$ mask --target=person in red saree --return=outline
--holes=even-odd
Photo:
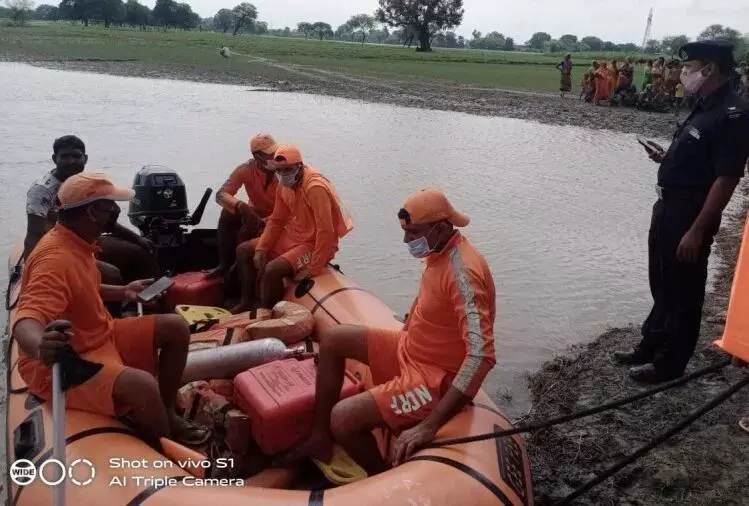
[[[594,63],[595,94],[594,99],[594,103],[599,106],[601,101],[605,101],[609,99],[609,90],[608,77],[609,75],[607,67],[605,63],[600,64]]]

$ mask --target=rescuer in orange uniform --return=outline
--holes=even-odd
[[[242,288],[242,300],[231,310],[235,314],[250,310],[254,297],[257,280],[261,279],[260,307],[257,314],[258,319],[271,318],[273,306],[282,299],[284,291],[284,278],[293,278],[298,281],[325,272],[327,263],[331,261],[338,250],[339,239],[346,235],[354,226],[346,214],[333,186],[326,178],[315,169],[304,163],[300,152],[295,146],[283,145],[277,149],[272,163],[279,185],[272,213],[259,240],[243,243],[237,250],[237,267]]]
[[[260,236],[266,220],[272,213],[278,184],[273,171],[268,164],[278,147],[273,137],[267,134],[259,134],[250,139],[250,150],[253,158],[237,166],[216,194],[216,201],[222,208],[217,231],[218,237],[219,265],[208,273],[208,277],[214,278],[224,276],[235,262],[237,244]],[[248,202],[239,201],[235,196],[243,186],[248,197]]]
[[[51,365],[60,360],[64,377],[81,373],[79,365],[62,362],[68,346],[83,359],[100,365],[100,370],[82,383],[65,389],[67,407],[111,416],[130,414],[147,442],[157,447],[160,437],[171,437],[186,444],[200,445],[210,437],[210,431],[182,419],[175,411],[176,395],[186,363],[190,334],[186,321],[177,314],[154,315],[114,320],[102,301],[137,301],[137,295],[154,280],[137,280],[125,286],[103,285],[95,257],[97,239],[118,217],[120,209],[115,201],[128,201],[134,193],[130,190],[117,188],[101,174],[81,173],[68,178],[59,189],[58,198],[61,205],[58,222],[40,240],[28,257],[23,273],[18,308],[10,329],[20,348],[19,372],[33,394],[49,402],[52,392]]]
[[[337,326],[321,336],[316,392],[315,417],[311,436],[307,440],[278,458],[277,464],[286,464],[303,457],[314,457],[329,463],[332,457],[332,442],[337,442],[371,475],[384,471],[389,467],[380,454],[371,430],[385,426],[400,434],[393,451],[392,464],[396,465],[408,458],[420,446],[432,440],[438,429],[470,402],[495,363],[494,332],[496,297],[492,274],[485,260],[472,244],[454,228],[468,226],[469,217],[454,209],[443,192],[429,188],[410,195],[398,214],[410,254],[426,262],[418,294],[402,330],[379,329],[345,325]],[[346,357],[369,365],[376,386],[367,392],[338,401],[343,381]]]

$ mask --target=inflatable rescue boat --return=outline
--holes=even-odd
[[[403,464],[375,477],[322,482],[310,478],[311,472],[303,466],[287,469],[268,468],[254,469],[249,475],[226,477],[216,470],[232,459],[213,456],[211,447],[192,449],[171,441],[162,442],[163,455],[145,443],[126,425],[116,419],[76,410],[67,410],[65,423],[66,463],[70,472],[65,487],[66,505],[160,505],[203,506],[207,504],[236,505],[391,505],[395,504],[444,505],[533,505],[530,468],[524,441],[521,435],[419,451]],[[207,191],[193,218],[187,216],[184,186],[177,174],[162,167],[145,167],[136,176],[134,189],[149,192],[155,187],[169,187],[177,201],[158,204],[153,194],[151,210],[129,209],[131,221],[158,245],[160,264],[177,280],[167,296],[173,304],[206,304],[216,293],[200,271],[215,265],[215,231],[184,228],[196,225],[211,192]],[[44,463],[52,458],[53,430],[52,405],[30,394],[18,371],[18,345],[10,338],[8,352],[6,451],[8,504],[22,506],[53,505],[53,488],[39,478],[23,480],[17,460],[27,460],[46,477],[55,475]],[[302,317],[291,326],[304,329],[307,350],[313,349],[316,333],[342,323],[400,329],[402,322],[383,302],[331,265],[326,273],[303,283],[289,283],[285,298]],[[238,333],[236,319],[212,315],[196,326],[190,358],[198,354],[218,350],[230,351],[237,346],[262,348],[264,355],[257,357],[259,365],[234,376],[235,391],[226,396],[261,389],[264,380],[278,374],[281,382],[265,389],[287,388],[292,376],[310,374],[314,386],[314,363],[296,356],[299,348],[285,348],[289,340],[259,339],[257,326]],[[269,449],[294,432],[304,431],[303,423],[297,415],[276,411],[273,419],[258,420],[265,393],[258,393],[252,400],[247,396],[217,411],[235,414],[234,423],[247,424],[246,431],[261,448]],[[513,427],[482,389],[471,404],[440,429],[435,440],[473,436]],[[344,388],[356,393],[373,385],[367,366],[349,360]],[[375,431],[381,454],[388,456],[396,437],[384,429]],[[11,306],[20,293],[20,276],[12,275],[8,293]],[[19,245],[9,256],[9,271],[22,269]],[[300,309],[309,317],[312,325],[307,325]],[[139,205],[149,204],[141,194]],[[193,408],[199,404],[192,395]],[[227,360],[237,353],[226,353]]]

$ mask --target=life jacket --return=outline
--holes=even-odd
[[[302,195],[306,202],[306,195],[309,190],[317,186],[324,188],[327,193],[331,196],[334,203],[332,215],[335,229],[339,239],[347,235],[354,227],[353,220],[337,193],[332,182],[315,169],[309,166],[305,165],[305,173],[302,180]]]

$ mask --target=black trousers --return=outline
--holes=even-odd
[[[705,198],[705,194],[696,194],[692,197],[665,197],[654,204],[649,235],[649,282],[654,303],[650,313],[642,326],[643,338],[636,351],[655,365],[658,370],[668,375],[678,376],[682,374],[695,349],[699,336],[705,292],[709,254],[714,236],[719,227],[719,223],[705,236],[697,263],[679,262],[676,255],[681,239],[691,226],[701,211]]]

